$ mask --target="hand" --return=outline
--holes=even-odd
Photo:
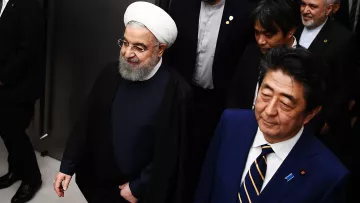
[[[118,187],[121,189],[120,194],[124,199],[131,203],[137,203],[138,201],[132,194],[131,189],[130,191],[129,183],[126,183]]]
[[[321,131],[321,134],[325,134],[329,131],[329,127],[327,123],[325,123]]]
[[[67,175],[63,173],[59,172],[56,176],[55,180],[53,184],[54,189],[58,196],[60,197],[64,197],[64,192],[67,190],[72,177],[72,176]]]

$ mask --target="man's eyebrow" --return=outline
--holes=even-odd
[[[138,43],[134,43],[133,45],[138,46],[148,47],[143,43],[137,42]],[[128,41],[124,35],[123,39],[128,42]]]
[[[292,103],[296,104],[296,100],[292,95],[284,93],[281,93],[280,95],[285,97],[289,99]],[[269,85],[265,83],[264,83],[263,87],[267,89],[271,89],[269,90],[274,91],[274,89]]]
[[[281,95],[287,98],[294,104],[296,104],[296,99],[291,95],[285,93],[281,93]]]

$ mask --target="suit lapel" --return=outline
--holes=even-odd
[[[232,21],[240,20],[233,16],[236,16],[236,14],[233,10],[231,4],[232,6],[232,0],[227,0],[225,3],[224,9],[220,26],[219,31],[218,37],[216,45],[215,57],[214,61],[216,61],[217,56],[219,55],[218,52],[223,50],[218,49],[220,48],[219,47],[226,44],[227,37],[233,26],[234,22]],[[230,16],[234,17],[232,18],[234,19],[230,20]]]
[[[12,9],[16,7],[16,0],[9,0],[4,9],[2,14],[1,15],[0,19],[0,23],[2,21],[1,19],[5,19],[3,18],[8,15],[8,14],[11,10],[9,9]]]
[[[299,140],[294,147],[282,164],[261,193],[260,198],[258,202],[272,202],[278,202],[283,199],[284,196],[291,194],[292,190],[301,188],[301,185],[306,181],[307,177],[306,173],[309,172],[306,163],[308,163],[309,158],[316,154],[315,149],[311,148],[314,137],[310,130],[306,127],[304,131]],[[286,177],[291,174],[295,175],[291,180],[287,181]]]
[[[327,48],[331,42],[331,41],[329,38],[330,31],[332,23],[332,19],[328,19],[324,26],[318,34],[314,40],[311,44],[308,49],[309,50],[314,53],[321,53],[322,51],[323,50]]]
[[[219,187],[223,187],[222,190],[226,193],[221,196],[224,198],[224,202],[236,202],[238,189],[240,187],[240,183],[244,168],[246,164],[248,152],[252,144],[256,134],[258,126],[253,111],[250,111],[251,117],[246,122],[233,124],[231,130],[227,131],[229,134],[226,135],[226,140],[223,141],[224,145],[225,146],[220,154],[219,166],[218,173],[219,171],[221,181]],[[248,114],[244,114],[244,116],[248,116]],[[239,125],[243,125],[240,128]]]

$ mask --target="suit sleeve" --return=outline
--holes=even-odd
[[[213,178],[214,178],[217,161],[218,154],[220,147],[221,138],[224,119],[226,111],[225,111],[215,131],[215,134],[208,149],[208,151],[202,168],[202,172],[200,178],[197,189],[194,203],[209,203],[210,201],[212,191],[213,183]]]
[[[79,118],[74,127],[67,141],[60,168],[60,172],[69,175],[73,175],[76,171],[77,164],[80,162],[84,155],[87,141],[87,129],[89,114],[93,105],[93,101],[96,101],[97,94],[102,90],[98,88],[105,86],[104,85],[107,81],[106,79],[112,69],[110,64],[109,66],[105,67],[96,80],[83,106],[83,109],[80,111]]]
[[[151,176],[152,166],[154,164],[150,163],[141,173],[139,178],[130,182],[129,185],[131,191],[133,195],[134,196],[138,199],[143,196],[146,191],[149,180]]]
[[[355,39],[351,38],[346,45],[342,48],[343,52],[338,58],[333,66],[333,73],[331,78],[334,82],[333,88],[334,92],[333,98],[329,105],[329,111],[325,112],[325,119],[331,128],[331,126],[335,125],[339,118],[343,117],[342,112],[347,111],[348,103],[353,95],[353,88],[355,81],[357,61],[355,45]]]
[[[346,201],[346,197],[348,186],[348,174],[341,179],[330,189],[321,202],[322,203],[337,203],[348,202]]]
[[[83,155],[85,150],[86,138],[86,130],[88,114],[89,109],[88,108],[89,104],[85,104],[79,119],[74,128],[70,136],[67,141],[66,147],[64,152],[60,167],[60,172],[71,176],[76,172],[76,167]]]
[[[17,31],[21,33],[17,43],[13,45],[17,47],[17,53],[8,58],[4,66],[0,70],[0,80],[4,86],[13,84],[17,82],[19,78],[23,73],[27,67],[32,66],[36,67],[36,65],[28,63],[37,63],[38,59],[43,52],[45,39],[45,22],[44,18],[43,13],[40,6],[35,0],[31,2],[27,3],[23,9],[18,9],[23,13],[19,21],[19,30]]]

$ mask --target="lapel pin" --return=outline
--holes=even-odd
[[[226,20],[226,24],[229,24],[231,22],[227,21]]]
[[[293,173],[290,173],[289,175],[284,178],[288,181],[286,182],[288,182],[294,178],[294,177]]]
[[[300,172],[300,173],[303,177],[306,173],[306,172],[303,168]]]
[[[326,39],[325,38],[324,43],[327,43],[329,41]]]
[[[235,18],[233,16],[229,16],[229,20],[231,21]]]

